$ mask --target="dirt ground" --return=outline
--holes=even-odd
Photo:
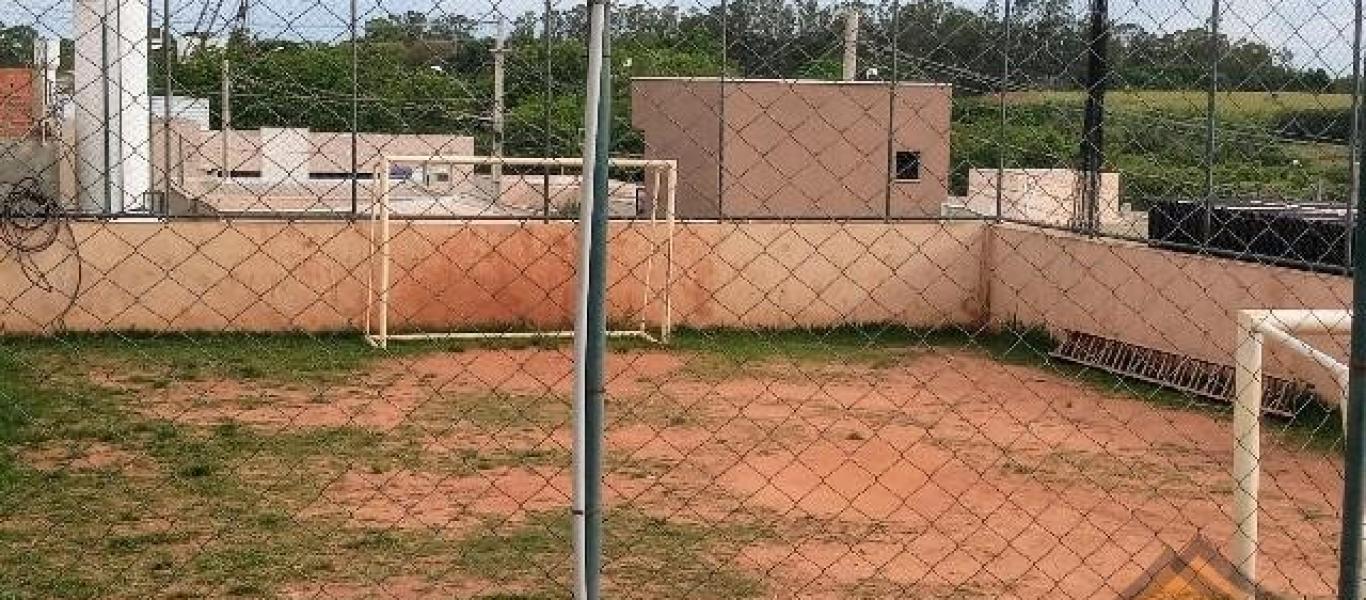
[[[1171,408],[1070,380],[1034,366],[1004,364],[972,351],[925,349],[869,363],[834,364],[780,357],[744,364],[708,355],[637,350],[612,354],[609,365],[606,500],[606,585],[615,597],[885,598],[890,597],[1104,598],[1117,596],[1168,547],[1180,548],[1199,534],[1226,550],[1231,531],[1230,424],[1220,413]],[[296,527],[342,538],[357,532],[383,532],[404,549],[401,560],[365,565],[363,551],[326,568],[275,575],[280,584],[261,593],[295,598],[562,597],[568,574],[571,432],[569,357],[561,349],[484,349],[395,357],[336,380],[284,384],[267,380],[211,378],[155,384],[126,372],[97,374],[96,383],[122,392],[139,415],[204,431],[230,424],[265,439],[229,462],[255,502],[268,504]],[[1268,434],[1264,454],[1261,574],[1264,588],[1289,597],[1330,596],[1334,587],[1341,465],[1334,454],[1290,447]],[[142,473],[157,468],[126,450],[100,444],[83,453],[42,446],[26,455],[39,469],[89,469],[123,459]],[[294,439],[343,428],[368,432],[360,442],[326,437],[336,453],[294,450]]]

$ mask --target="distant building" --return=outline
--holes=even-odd
[[[207,49],[220,49],[226,47],[227,38],[204,32],[186,32],[178,38],[175,47],[180,59],[184,60],[196,52]]]
[[[155,122],[152,149],[156,171],[164,170],[159,151],[167,144],[171,151],[170,171],[175,174],[183,171],[188,178],[222,176],[225,167],[236,178],[262,178],[273,181],[337,180],[354,178],[369,179],[383,155],[467,155],[473,153],[473,137],[448,134],[396,134],[360,132],[354,136],[349,132],[320,132],[302,128],[265,128],[253,130],[230,130],[225,144],[222,130],[201,130],[197,121],[173,119],[170,138],[165,137],[162,121]],[[356,153],[354,163],[352,157],[353,141]]]
[[[632,81],[632,123],[643,132],[646,158],[672,158],[680,161],[676,211],[683,218],[829,218],[938,217],[948,195],[951,91],[948,84],[851,81],[778,80],[646,77]]]
[[[967,195],[963,207],[977,216],[999,217],[1003,219],[1068,227],[1078,221],[1077,206],[1081,205],[1083,173],[1072,169],[1007,169],[982,168],[969,170]],[[1125,213],[1120,203],[1120,174],[1112,171],[1101,174],[1096,217],[1102,225],[1111,225],[1125,222]],[[999,198],[1000,214],[996,213]]]
[[[165,174],[171,177],[171,189],[186,197],[198,199],[206,208],[229,211],[246,210],[281,211],[304,210],[329,210],[351,206],[352,178],[361,182],[365,203],[370,198],[373,175],[384,155],[473,155],[475,142],[471,136],[440,134],[396,134],[361,132],[352,137],[350,132],[315,132],[305,128],[264,128],[257,130],[232,130],[225,135],[221,130],[203,130],[194,121],[172,119],[169,138],[160,119],[153,124],[151,151],[154,191],[165,188]],[[433,194],[457,193],[471,185],[472,167],[446,167],[424,170],[420,181],[411,181]],[[167,149],[171,153],[169,162],[162,158]]]
[[[171,118],[185,120],[196,124],[202,130],[208,131],[211,126],[211,108],[209,99],[184,96],[171,96]],[[155,119],[166,119],[166,104],[164,95],[151,95],[150,100],[151,115]]]

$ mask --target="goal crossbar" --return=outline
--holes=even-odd
[[[367,293],[364,318],[365,340],[373,347],[386,348],[389,341],[427,340],[534,339],[571,338],[575,332],[568,330],[534,331],[476,331],[391,333],[389,321],[391,282],[391,264],[393,256],[391,223],[392,203],[391,169],[394,164],[493,166],[585,167],[583,158],[565,157],[538,158],[449,155],[385,155],[376,167],[378,181],[376,207],[370,211],[370,275],[367,279]],[[642,169],[650,185],[651,200],[648,223],[653,246],[644,266],[643,299],[637,329],[608,330],[607,335],[613,338],[637,338],[653,343],[669,344],[672,332],[672,297],[674,238],[677,177],[677,161],[667,159],[608,158],[608,167]],[[664,256],[664,271],[660,288],[662,302],[657,331],[651,330],[647,321],[647,309],[655,292],[653,283],[655,256],[662,245]],[[661,227],[659,209],[663,206],[662,243],[659,238]]]
[[[1337,398],[1345,427],[1348,366],[1296,335],[1350,334],[1352,311],[1337,309],[1246,309],[1235,311],[1236,341],[1234,354],[1233,469],[1234,497],[1233,501],[1234,535],[1231,560],[1247,588],[1247,598],[1254,598],[1256,589],[1261,445],[1261,425],[1264,369],[1263,350],[1267,340],[1307,359],[1329,372],[1339,388]]]

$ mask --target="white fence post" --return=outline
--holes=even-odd
[[[1249,598],[1255,597],[1256,567],[1258,535],[1258,497],[1260,482],[1260,416],[1263,384],[1262,371],[1263,335],[1258,329],[1257,322],[1265,316],[1259,311],[1239,311],[1236,316],[1237,330],[1234,371],[1235,399],[1233,410],[1234,446],[1233,450],[1234,514],[1234,533],[1232,562],[1249,585]]]

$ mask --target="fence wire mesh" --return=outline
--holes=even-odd
[[[1094,0],[712,0],[696,3],[624,0],[610,4],[610,176],[604,450],[603,596],[616,598],[1333,597],[1338,591],[1344,479],[1343,411],[1361,82],[1361,4],[1346,0],[1262,2]],[[588,8],[566,0],[38,0],[0,5],[0,536],[0,597],[565,598],[572,591],[573,351],[565,337],[576,313]]]

